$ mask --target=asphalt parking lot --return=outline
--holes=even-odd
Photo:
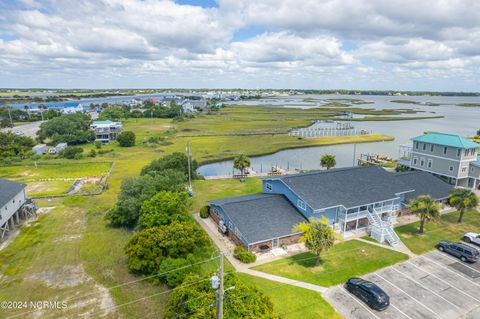
[[[356,297],[351,294],[342,286],[337,286],[330,288],[324,293],[324,297],[347,319],[423,319],[428,318],[435,319],[440,318],[449,319],[460,318],[471,319],[480,318],[480,262],[473,264],[466,264],[451,256],[437,251],[433,251],[406,261],[363,276],[361,278],[374,282],[390,295],[390,306],[387,310],[380,312],[371,309]]]

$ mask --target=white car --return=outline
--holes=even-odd
[[[479,245],[480,245],[480,234],[475,233],[471,232],[464,234],[463,240],[468,243],[473,243]]]

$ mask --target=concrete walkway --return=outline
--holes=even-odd
[[[312,284],[301,281],[291,279],[262,272],[250,269],[249,270],[248,268],[241,271],[240,272],[270,280],[306,289],[322,293],[328,290],[326,289],[328,288],[321,286]]]

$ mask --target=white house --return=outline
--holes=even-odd
[[[195,113],[196,111],[193,105],[190,102],[186,102],[182,104],[182,108],[183,112],[187,114],[191,113]]]
[[[14,227],[14,217],[19,223],[19,212],[21,208],[26,202],[26,198],[25,185],[20,183],[0,178],[0,239],[3,239],[7,231]]]
[[[100,141],[104,143],[108,143],[112,140],[116,140],[117,136],[122,132],[122,126],[121,122],[115,122],[108,120],[105,121],[95,121],[91,124],[91,128],[94,132],[96,137],[96,141]]]
[[[64,107],[61,111],[62,114],[72,114],[82,112],[86,111],[85,110],[85,109],[81,103],[77,104],[79,105],[73,106]]]
[[[33,152],[39,155],[42,155],[46,153],[46,149],[47,145],[45,144],[39,144],[35,146],[32,149]]]

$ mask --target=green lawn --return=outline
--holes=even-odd
[[[318,318],[331,319],[338,319],[342,318],[327,301],[323,299],[320,293],[291,285],[287,285],[242,273],[238,273],[238,277],[244,282],[255,285],[263,291],[266,295],[270,297],[274,305],[274,308],[281,318],[296,319]]]
[[[345,282],[349,277],[359,276],[396,263],[408,259],[407,255],[356,240],[349,240],[334,245],[328,252],[323,254],[321,265],[317,267],[314,266],[315,262],[315,255],[309,252],[278,260],[262,265],[254,267],[253,269],[297,280],[328,287]]]
[[[66,165],[62,162],[58,164],[51,163],[45,164],[39,162],[36,168],[34,165],[16,166],[0,166],[0,176],[10,179],[20,181],[39,180],[57,178],[79,178],[89,176],[98,176],[106,174],[110,168],[111,162],[89,163],[85,163],[73,161]]]
[[[194,180],[192,186],[194,191],[194,195],[192,199],[192,212],[199,212],[200,208],[207,204],[207,201],[221,198],[237,196],[261,192],[261,180],[256,178],[247,178],[245,182],[241,182],[237,179],[206,180]]]
[[[420,254],[434,249],[436,244],[441,240],[444,239],[452,241],[460,241],[464,234],[469,231],[480,232],[480,212],[472,210],[465,213],[463,222],[460,224],[456,223],[460,213],[456,212],[442,215],[439,221],[435,222],[427,222],[425,225],[425,233],[421,235],[419,232],[419,222],[416,222],[395,228],[395,230],[401,239],[405,244],[413,253]]]

